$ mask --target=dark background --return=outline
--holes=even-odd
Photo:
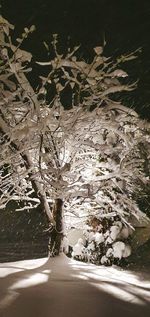
[[[123,67],[129,73],[131,81],[139,79],[138,88],[133,92],[124,96],[124,102],[126,106],[133,107],[143,118],[150,119],[150,0],[79,0],[14,0],[1,0],[2,9],[2,15],[16,26],[15,31],[17,36],[22,31],[25,26],[36,25],[36,31],[25,44],[25,48],[31,51],[35,59],[45,58],[46,53],[44,49],[43,41],[50,42],[53,33],[58,33],[60,37],[60,41],[62,49],[72,44],[77,44],[81,43],[82,47],[83,56],[88,57],[93,47],[102,44],[105,37],[107,44],[105,50],[105,54],[115,56],[133,51],[140,47],[143,49],[137,60],[131,62]]]

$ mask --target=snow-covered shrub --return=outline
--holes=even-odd
[[[94,263],[103,265],[120,264],[124,261],[124,259],[131,255],[130,239],[131,231],[129,226],[125,226],[117,217],[113,217],[109,219],[103,218],[101,221],[97,218],[97,226],[93,225],[93,219],[89,222],[92,226],[88,226],[88,230],[85,231],[86,243],[86,249],[88,253],[88,260]],[[96,219],[94,216],[94,221],[96,224]],[[87,260],[87,258],[84,259]]]
[[[83,243],[83,239],[81,238],[79,238],[77,243],[74,245],[72,255],[73,258],[81,260],[84,259],[84,250],[85,248]]]

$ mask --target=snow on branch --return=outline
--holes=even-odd
[[[1,195],[0,206],[4,206],[12,199],[21,199],[22,203],[31,202],[30,209],[40,204],[50,220],[53,221],[53,217],[50,207],[50,201],[60,198],[68,203],[63,208],[75,214],[75,209],[78,215],[95,213],[111,215],[115,213],[127,224],[130,213],[136,216],[140,212],[136,202],[137,198],[136,189],[140,188],[139,179],[146,185],[148,173],[145,167],[145,162],[149,154],[149,128],[138,116],[136,112],[113,100],[113,94],[134,89],[136,83],[127,84],[123,79],[129,75],[120,68],[121,58],[115,61],[111,58],[106,58],[101,49],[95,48],[93,52],[93,60],[89,62],[80,59],[77,53],[79,47],[70,50],[64,55],[59,54],[57,50],[57,39],[55,35],[52,45],[55,57],[47,62],[36,62],[42,67],[47,67],[47,77],[39,76],[39,84],[35,90],[30,82],[31,63],[32,55],[20,48],[24,38],[19,39],[19,46],[12,43],[9,23],[5,20],[3,29],[4,41],[1,53],[2,65],[0,71],[0,79],[2,87],[2,93],[0,99],[0,135],[1,139],[0,164],[0,191]],[[71,91],[66,110],[63,100],[63,95],[67,90]],[[123,60],[132,60],[132,54],[128,54]],[[55,91],[54,96],[48,96],[51,90]],[[25,32],[26,36],[34,30],[32,29]],[[144,151],[145,157],[141,148],[141,141]],[[24,205],[21,209],[23,210],[28,207]],[[31,194],[33,189],[35,199]]]

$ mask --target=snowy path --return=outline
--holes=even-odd
[[[146,317],[150,316],[150,275],[145,276],[127,272],[111,267],[107,268],[79,262],[69,259],[63,255],[58,257],[47,260],[46,258],[42,259],[21,261],[9,263],[0,263],[0,317],[96,317],[125,316],[129,317],[140,316]]]

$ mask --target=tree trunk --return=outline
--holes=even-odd
[[[55,255],[59,255],[61,248],[61,244],[63,236],[63,203],[62,199],[58,198],[54,200],[55,201],[53,209],[53,217],[55,222],[55,226],[53,226],[50,232],[50,236],[49,247],[50,255],[55,256]]]

